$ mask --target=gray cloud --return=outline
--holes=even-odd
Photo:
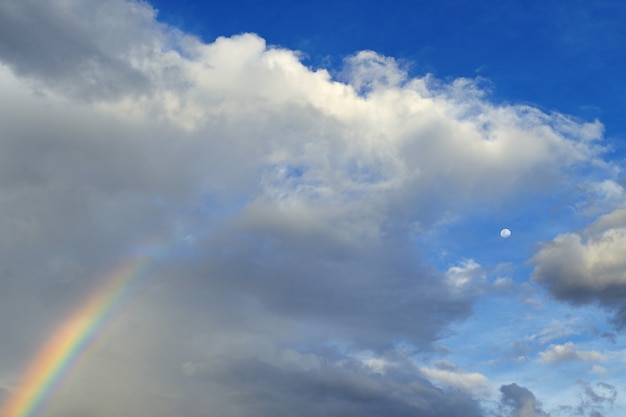
[[[349,364],[342,366],[327,366],[306,370],[285,369],[254,359],[244,361],[206,367],[192,377],[202,379],[204,384],[214,384],[229,393],[229,415],[244,416],[284,416],[296,414],[304,416],[377,416],[381,415],[400,416],[480,416],[483,412],[469,396],[456,391],[442,391],[424,380],[416,379],[398,381],[369,375],[358,364]]]
[[[500,391],[502,395],[501,401],[504,406],[509,409],[511,417],[549,417],[549,414],[542,410],[542,405],[531,391],[514,383],[507,385],[500,386]]]
[[[590,384],[582,383],[585,395],[581,400],[581,404],[576,408],[583,416],[586,412],[591,416],[602,416],[602,412],[607,408],[612,408],[615,402],[618,393],[616,388],[610,384],[602,382],[597,382],[594,389]]]
[[[154,16],[149,9],[140,5],[120,1],[98,2],[48,2],[3,0],[0,4],[0,58],[18,73],[28,77],[45,88],[52,86],[82,99],[118,97],[133,92],[145,91],[149,84],[147,77],[127,60],[132,52],[132,43],[146,41],[148,36],[159,34],[155,31],[148,33],[147,29]]]
[[[199,264],[197,285],[210,292],[216,289],[256,299],[275,312],[304,320],[320,321],[333,328],[347,340],[378,348],[387,348],[392,341],[406,339],[417,345],[433,340],[447,321],[468,315],[472,298],[456,298],[439,278],[414,262],[408,261],[403,253],[389,253],[385,247],[388,243],[384,240],[359,248],[347,248],[324,236],[317,238],[310,236],[306,238],[290,236],[273,237],[269,232],[260,234],[247,232],[244,238],[236,237],[218,241],[203,251],[201,256],[208,261]],[[226,253],[217,259],[213,254],[228,248]],[[402,295],[397,293],[397,288],[404,288]]]
[[[533,280],[545,286],[555,298],[577,304],[597,302],[615,312],[614,321],[617,328],[622,329],[626,323],[626,307],[623,302],[626,291],[626,263],[622,255],[626,249],[626,210],[618,209],[601,217],[595,222],[580,232],[562,234],[541,246],[532,260],[535,265]]]
[[[559,411],[568,415],[572,415],[588,417],[603,417],[605,412],[613,408],[618,392],[616,388],[612,385],[607,383],[599,382],[594,385],[584,381],[577,382],[582,387],[579,397],[579,403],[575,406],[561,406]]]
[[[612,409],[618,394],[617,388],[610,384],[603,382],[599,382],[594,385],[584,381],[577,381],[576,383],[580,388],[574,405],[560,405],[556,407],[548,413],[543,409],[543,405],[530,390],[515,383],[501,386],[500,391],[502,395],[500,403],[500,412],[506,413],[505,415],[513,417],[548,417],[552,415],[595,417],[603,417],[607,411]]]

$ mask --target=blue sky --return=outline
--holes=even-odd
[[[626,6],[618,1],[351,2],[229,2],[93,0],[70,1],[0,0],[0,146],[0,261],[0,407],[19,391],[18,380],[38,350],[123,256],[151,255],[150,274],[58,387],[38,415],[42,417],[133,415],[140,417],[269,416],[617,417],[626,411],[626,338],[626,196],[624,177],[625,138]],[[513,232],[506,240],[499,235],[505,226]]]

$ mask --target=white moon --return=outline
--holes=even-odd
[[[502,229],[500,233],[500,236],[505,239],[511,236],[511,231],[509,229],[505,228],[506,229]]]

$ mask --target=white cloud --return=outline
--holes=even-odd
[[[624,201],[624,198],[626,195],[624,188],[619,184],[612,180],[605,179],[597,184],[595,186],[601,196],[605,199],[609,200],[613,200]]]
[[[557,363],[571,361],[581,361],[602,362],[607,360],[607,357],[602,353],[595,351],[586,351],[578,350],[572,342],[568,342],[562,345],[551,345],[546,351],[538,353],[540,360],[547,363]]]
[[[400,87],[402,83],[407,81],[408,75],[405,71],[399,68],[395,60],[391,58],[382,56],[373,51],[361,51],[356,54],[346,59],[346,64],[344,69],[343,76],[358,93],[366,95],[374,93],[378,90],[385,90],[396,87]]]
[[[450,267],[446,272],[446,279],[453,293],[459,293],[477,291],[481,284],[484,284],[485,278],[485,272],[478,263],[471,259],[463,261],[460,265]]]
[[[490,385],[488,378],[479,373],[465,373],[455,370],[424,368],[420,368],[420,371],[428,378],[444,385],[464,391],[482,395],[486,395],[489,391]]]
[[[375,373],[383,375],[385,372],[387,367],[389,366],[389,362],[385,358],[374,357],[370,358],[367,358],[362,361],[368,367]]]

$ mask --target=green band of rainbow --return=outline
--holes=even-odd
[[[102,287],[98,288],[55,332],[31,362],[16,388],[0,410],[0,417],[34,417],[68,372],[73,364],[82,356],[92,340],[98,336],[104,326],[134,287],[139,277],[143,276],[152,258],[148,257],[136,257],[119,264],[105,276]]]

